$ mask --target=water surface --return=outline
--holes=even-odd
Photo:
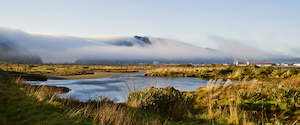
[[[116,75],[106,78],[90,79],[68,80],[61,80],[49,79],[43,82],[30,82],[30,84],[44,85],[57,86],[66,87],[71,89],[71,91],[62,95],[62,97],[70,97],[77,99],[81,101],[86,101],[92,99],[97,99],[100,97],[107,97],[112,100],[116,102],[125,102],[129,92],[135,89],[138,90],[152,86],[159,87],[173,86],[175,88],[184,91],[195,91],[198,87],[207,85],[207,81],[196,78],[186,77],[188,78],[180,77],[175,78],[165,77],[147,77],[142,74],[123,74],[121,75]],[[218,84],[223,84],[222,82]]]

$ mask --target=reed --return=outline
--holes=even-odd
[[[17,78],[15,83],[19,85],[19,89],[25,93],[28,96],[37,100],[38,101],[34,103],[46,103],[55,107],[65,106],[69,108],[68,113],[66,114],[68,118],[73,119],[77,119],[78,117],[82,117],[88,119],[92,119],[94,124],[105,124],[118,125],[122,124],[122,125],[145,124],[150,125],[165,124],[160,119],[148,117],[144,118],[142,116],[138,116],[137,113],[138,110],[127,106],[122,104],[116,104],[109,100],[105,99],[98,101],[81,102],[76,100],[72,97],[63,99],[58,97],[58,92],[57,94],[55,88],[51,87],[43,86],[33,86],[22,83],[22,78]]]

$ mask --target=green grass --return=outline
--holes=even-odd
[[[54,105],[50,103],[46,100],[40,100],[36,98],[29,96],[22,90],[22,85],[19,85],[6,80],[0,80],[0,125],[28,125],[55,124],[59,125],[72,124],[92,124],[92,120],[82,117],[78,117],[72,118],[70,117],[71,109],[65,106],[60,104]]]
[[[295,77],[280,81],[275,80],[267,81],[254,81],[246,83],[231,84],[223,85],[223,86],[211,84],[207,87],[200,87],[197,91],[189,93],[194,95],[196,99],[194,105],[198,112],[198,118],[205,120],[211,120],[217,123],[224,123],[241,124],[245,122],[250,124],[254,123],[255,124],[269,123],[276,124],[274,123],[290,124],[300,119],[297,113],[300,109],[300,77]]]
[[[246,83],[228,84],[222,86],[213,84],[217,81],[211,81],[207,87],[199,87],[195,92],[183,92],[170,88],[159,89],[155,88],[149,88],[132,92],[129,97],[127,103],[121,104],[116,104],[105,99],[98,102],[81,102],[71,99],[58,99],[53,92],[42,88],[37,89],[29,85],[19,84],[18,80],[12,81],[7,73],[0,70],[0,125],[21,124],[103,124],[147,124],[151,125],[164,124],[172,124],[177,125],[184,124],[188,125],[197,124],[258,124],[273,123],[290,124],[300,119],[300,76],[295,74],[299,72],[292,69],[282,71],[275,68],[271,68],[241,67],[235,67],[232,69],[227,69],[231,67],[165,67],[159,71],[174,71],[181,73],[203,72],[216,75],[225,76],[229,71],[233,71],[228,76],[244,76],[258,75],[255,77],[270,78],[263,81],[254,81]],[[278,76],[287,78],[274,80],[273,77]],[[116,70],[116,67],[104,67],[107,69],[111,68]]]
[[[127,100],[127,105],[137,108],[144,110],[142,111],[158,113],[161,116],[170,120],[178,121],[183,120],[187,118],[186,116],[190,109],[191,105],[193,101],[193,97],[188,96],[184,93],[179,91],[172,87],[168,86],[169,87],[161,88],[159,89],[154,87],[148,88],[130,93]]]
[[[245,124],[278,124],[276,123],[285,124],[292,124],[292,123],[300,120],[300,77],[292,77],[287,79],[278,81],[279,80],[261,81],[252,81],[247,83],[243,83],[220,85],[215,85],[216,81],[210,81],[207,87],[199,87],[195,92],[181,92],[170,87],[164,88],[148,88],[133,92],[129,94],[127,102],[128,106],[136,107],[147,112],[155,112],[161,115],[162,117],[170,120],[170,124]]]
[[[71,98],[69,99],[61,99],[56,96],[55,91],[52,87],[41,86],[41,87],[24,84],[18,79],[14,80],[10,79],[3,80],[7,73],[0,71],[0,125],[15,125],[13,124],[22,125],[42,125],[46,124],[53,125],[69,125],[78,124],[82,125],[99,124],[117,125],[122,124],[126,125],[141,124],[153,125],[162,124],[168,124],[162,122],[159,115],[148,112],[143,111],[138,109],[129,107],[125,104],[116,104],[108,100],[93,101],[87,102],[80,102]]]
[[[15,64],[1,63],[0,61],[0,69],[7,71],[30,74],[37,74],[51,76],[59,76],[78,75],[82,75],[93,74],[96,72],[109,72],[128,73],[137,72],[140,70],[147,70],[152,69],[155,67],[150,65],[138,66],[132,65],[134,66],[111,65],[113,66],[97,65],[50,65],[30,64]]]
[[[153,70],[149,71],[144,74],[146,76],[155,76],[176,77],[197,77],[205,79],[229,79],[237,81],[246,80],[258,79],[262,80],[279,79],[284,79],[289,78],[295,76],[299,74],[299,71],[294,68],[282,69],[278,67],[257,67],[253,65],[254,66],[202,66],[190,67],[192,66],[186,67],[165,67],[157,68]]]

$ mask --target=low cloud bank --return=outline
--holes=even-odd
[[[281,55],[275,54],[270,52],[264,51],[256,47],[249,45],[243,43],[237,40],[231,39],[226,38],[218,36],[211,36],[208,39],[216,44],[216,49],[223,52],[229,54],[227,55],[232,55],[233,58],[242,58],[257,59],[261,59],[276,58],[280,58],[283,56]]]
[[[124,37],[102,38],[88,38],[68,36],[49,35],[41,34],[27,33],[20,30],[0,28],[0,43],[5,43],[16,48],[15,50],[31,53],[32,54],[41,57],[44,63],[72,63],[79,59],[108,60],[148,60],[165,59],[174,60],[178,59],[182,60],[187,59],[207,59],[230,58],[245,58],[243,57],[254,59],[256,58],[260,59],[273,57],[274,55],[254,47],[248,46],[237,41],[227,39],[220,37],[210,37],[211,40],[217,44],[216,49],[204,48],[173,40],[151,37],[141,37],[137,36],[133,37]]]

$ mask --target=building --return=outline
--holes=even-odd
[[[295,66],[300,66],[300,63],[296,64],[292,64]]]
[[[264,62],[260,63],[251,63],[259,67],[264,67],[271,66],[275,66],[277,64],[273,63],[267,63]]]
[[[265,62],[251,63],[249,59],[245,58],[246,62],[239,62],[239,60],[235,59],[234,58],[234,63],[233,61],[234,65],[239,66],[245,66],[254,65],[260,67],[272,66],[276,66],[276,64],[274,63],[269,62]],[[300,64],[299,65],[300,67]]]
[[[235,59],[233,63],[234,65],[239,66],[249,66],[251,64],[249,60],[248,59],[244,59],[246,60],[246,63],[242,62],[239,62],[239,60]]]
[[[233,64],[237,66],[238,64],[239,66],[239,61],[236,59],[235,58]]]
[[[281,66],[292,66],[294,64],[282,63],[281,62]]]
[[[222,64],[225,66],[229,66],[229,64],[227,63]]]

